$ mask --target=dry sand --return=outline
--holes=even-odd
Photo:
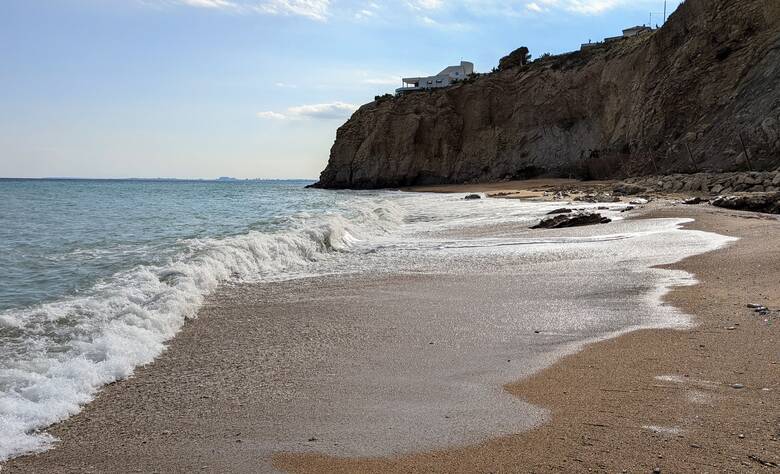
[[[690,330],[643,330],[593,345],[520,382],[504,387],[515,396],[552,411],[550,422],[520,434],[505,436],[469,446],[399,457],[354,459],[312,455],[276,453],[273,460],[275,468],[298,472],[489,472],[610,471],[648,472],[657,467],[666,472],[772,471],[780,462],[780,350],[778,312],[763,318],[744,306],[754,301],[780,308],[780,223],[776,218],[704,207],[664,207],[652,211],[652,217],[696,217],[693,227],[742,238],[725,249],[691,258],[673,266],[698,275],[700,285],[674,289],[666,301],[696,316],[697,328]],[[300,367],[327,369],[327,362],[355,335],[343,321],[325,333],[307,333],[307,321],[318,315],[318,307],[329,304],[327,298],[306,303],[309,310],[289,318],[273,318],[273,302],[290,291],[282,285],[260,291],[253,317],[229,312],[229,300],[222,299],[224,307],[206,306],[199,319],[189,324],[155,363],[137,370],[135,377],[109,386],[81,413],[49,430],[63,440],[55,450],[13,460],[2,467],[5,472],[213,471],[254,471],[268,468],[267,460],[258,455],[258,416],[296,391],[296,380],[288,375]],[[262,374],[262,361],[283,353],[293,362],[286,370]],[[252,393],[269,393],[261,384],[272,384],[280,400],[252,398]],[[258,347],[257,341],[272,338],[280,343],[271,350]],[[284,337],[291,332],[307,335],[304,339]],[[256,313],[269,315],[258,327]],[[460,192],[486,192],[484,188],[456,190]],[[745,388],[731,388],[737,382]]]

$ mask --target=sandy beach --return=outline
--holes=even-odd
[[[675,288],[665,300],[696,316],[697,327],[689,330],[643,330],[592,345],[532,377],[504,387],[518,397],[552,410],[552,422],[525,433],[496,439],[462,449],[446,450],[398,458],[362,460],[338,459],[316,456],[277,455],[276,466],[294,472],[602,472],[650,472],[658,467],[664,472],[741,472],[751,470],[772,472],[780,462],[780,414],[776,408],[780,398],[780,342],[776,331],[780,320],[776,312],[769,318],[759,316],[745,305],[757,301],[776,307],[780,302],[777,290],[780,279],[780,241],[766,238],[780,229],[777,218],[706,208],[674,208],[654,210],[648,217],[691,216],[697,219],[692,228],[713,230],[742,238],[736,244],[715,252],[694,257],[673,266],[694,273],[701,283],[695,286]],[[745,388],[731,388],[738,383]]]
[[[780,57],[780,0],[584,0],[351,2],[330,0],[87,0],[42,2],[11,0],[0,6],[0,35],[10,47],[0,70],[0,90],[6,91],[0,129],[0,473],[122,473],[780,473]]]
[[[518,366],[505,347],[566,342],[565,336],[548,336],[526,323],[522,338],[490,346],[484,344],[516,323],[501,318],[504,299],[520,284],[521,272],[503,271],[493,275],[428,275],[386,275],[367,278],[329,277],[220,289],[154,363],[138,369],[132,378],[107,386],[81,413],[49,429],[60,441],[54,450],[12,460],[2,467],[6,472],[180,472],[184,471],[235,472],[279,471],[304,472],[536,472],[616,471],[711,472],[775,469],[780,462],[780,413],[780,344],[777,338],[778,312],[762,317],[746,307],[749,302],[780,307],[780,240],[771,238],[780,228],[776,217],[715,209],[708,206],[675,206],[662,203],[637,212],[636,218],[695,218],[688,227],[741,238],[725,248],[690,258],[671,266],[697,276],[699,285],[677,287],[665,297],[666,303],[696,317],[694,329],[641,330],[591,345],[554,363],[531,359]],[[404,455],[386,456],[362,441],[378,436]],[[433,309],[446,318],[449,334],[436,320],[426,326],[414,318]],[[455,387],[476,386],[467,402],[452,398],[443,379]],[[455,188],[445,191],[492,192],[521,187],[511,182],[502,186]],[[479,313],[498,317],[477,328],[467,317],[476,309]],[[310,390],[322,383],[333,392],[318,400]],[[352,416],[375,421],[354,426],[342,422]],[[508,380],[493,391],[483,389],[496,380]],[[410,361],[420,361],[412,372],[404,372]],[[524,184],[526,192],[541,185],[537,182]],[[410,412],[417,414],[415,423],[406,422]],[[386,387],[399,387],[397,396]]]

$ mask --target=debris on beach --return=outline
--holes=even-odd
[[[702,198],[697,196],[698,197],[693,197],[682,201],[683,204],[690,205],[696,205],[705,202]]]
[[[649,203],[649,200],[644,198],[636,198],[638,199],[631,200],[629,203],[629,204],[634,205],[643,205]]]
[[[770,309],[765,306],[761,304],[751,303],[752,304],[747,304],[747,308],[752,309],[757,313],[762,316],[768,315],[771,312]]]
[[[530,228],[534,229],[551,229],[602,224],[610,223],[612,220],[597,213],[583,213],[573,215],[561,214],[551,218],[544,219],[538,224]]]

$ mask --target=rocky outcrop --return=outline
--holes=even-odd
[[[476,77],[442,90],[413,93],[373,102],[362,107],[337,132],[327,168],[322,172],[318,186],[332,188],[369,188],[485,181],[538,176],[605,178],[704,171],[773,170],[780,164],[780,0],[686,0],[659,31],[560,56],[548,57],[523,66],[507,60],[507,69]]]
[[[754,194],[731,196],[727,196],[719,197],[711,202],[715,206],[730,209],[765,213],[780,214],[780,193],[752,193]]]
[[[736,192],[780,192],[780,171],[776,172],[751,172],[676,174],[661,176],[653,176],[628,179],[614,187],[614,193],[625,195],[636,195],[651,192],[680,193],[697,193],[713,195],[729,194]]]

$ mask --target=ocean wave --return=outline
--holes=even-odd
[[[232,280],[259,281],[293,277],[313,263],[337,258],[340,253],[349,252],[375,237],[390,232],[403,222],[404,211],[392,202],[356,198],[345,213],[291,216],[285,230],[269,233],[253,230],[245,234],[222,238],[191,239],[179,243],[183,250],[163,265],[138,267],[118,273],[98,283],[86,294],[27,308],[8,310],[0,313],[0,438],[0,461],[22,454],[47,450],[56,440],[41,430],[78,412],[94,395],[101,386],[131,376],[135,367],[149,363],[164,350],[166,342],[179,331],[187,319],[195,317],[204,300],[220,283]]]

